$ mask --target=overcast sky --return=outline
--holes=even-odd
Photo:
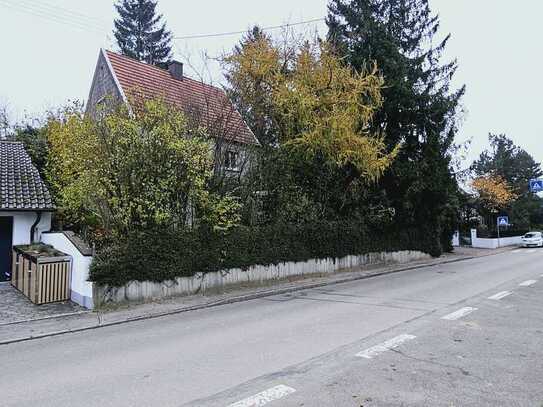
[[[467,94],[463,101],[467,113],[457,141],[473,138],[469,158],[475,158],[486,145],[488,132],[505,133],[535,157],[539,161],[543,161],[543,126],[542,116],[543,74],[543,26],[540,22],[543,6],[542,0],[430,0],[431,8],[441,16],[442,33],[453,34],[445,57],[458,59],[459,70],[454,83],[467,85]],[[0,102],[8,105],[14,120],[19,120],[26,115],[36,115],[51,107],[62,105],[68,100],[87,98],[93,72],[100,47],[115,49],[111,31],[115,14],[112,0],[0,0]],[[197,1],[159,0],[159,10],[166,18],[169,29],[178,37],[245,30],[252,25],[270,26],[324,17],[326,13],[326,0],[201,0]],[[181,60],[190,54],[197,67],[200,53],[205,51],[212,57],[230,49],[240,38],[240,34],[202,39],[175,40],[176,58]],[[304,31],[317,30],[323,36],[326,32],[325,23],[316,23],[297,28]]]

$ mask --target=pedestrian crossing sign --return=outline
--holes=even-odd
[[[533,179],[535,180],[530,180],[530,191],[534,193],[543,192],[543,180],[539,180]]]

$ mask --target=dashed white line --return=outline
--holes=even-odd
[[[297,391],[294,388],[283,385],[279,385],[274,387],[257,394],[249,397],[245,399],[229,405],[228,407],[260,407],[265,405],[271,402],[282,398]]]
[[[381,344],[374,346],[356,354],[356,356],[368,359],[372,359],[374,357],[391,349],[393,349],[405,342],[416,338],[416,336],[407,334],[403,334],[384,342]]]
[[[532,285],[538,282],[536,281],[538,280],[527,280],[523,282],[518,285],[522,287],[527,287]]]
[[[488,297],[488,299],[493,300],[500,300],[512,294],[512,292],[510,291],[502,291],[492,296]]]
[[[464,307],[454,312],[444,316],[440,319],[449,320],[456,320],[473,312],[477,310],[477,308],[469,307]]]

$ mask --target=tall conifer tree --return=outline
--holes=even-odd
[[[166,24],[161,21],[163,16],[156,13],[157,2],[152,0],[119,0],[115,7],[119,14],[119,18],[115,19],[114,24],[115,28],[114,33],[116,40],[122,54],[147,63],[155,65],[160,65],[168,62],[171,54],[171,46],[172,34],[166,30]]]
[[[402,147],[399,156],[377,188],[381,200],[384,192],[389,204],[396,209],[396,222],[403,226],[416,226],[425,230],[430,238],[429,249],[436,256],[444,249],[450,249],[450,240],[456,214],[457,184],[451,168],[451,153],[457,128],[459,104],[465,88],[452,89],[450,82],[457,68],[456,61],[442,63],[441,58],[450,36],[438,40],[439,18],[432,14],[427,0],[330,0],[327,21],[329,29],[329,39],[352,66],[360,71],[376,63],[385,80],[385,86],[383,90],[384,104],[376,116],[373,125],[384,133],[390,148],[400,143]]]

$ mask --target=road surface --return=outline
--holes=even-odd
[[[89,331],[0,346],[0,406],[115,406],[229,406],[238,407],[261,406],[543,406],[543,249],[518,249],[513,251],[482,258],[408,271],[337,285]]]

